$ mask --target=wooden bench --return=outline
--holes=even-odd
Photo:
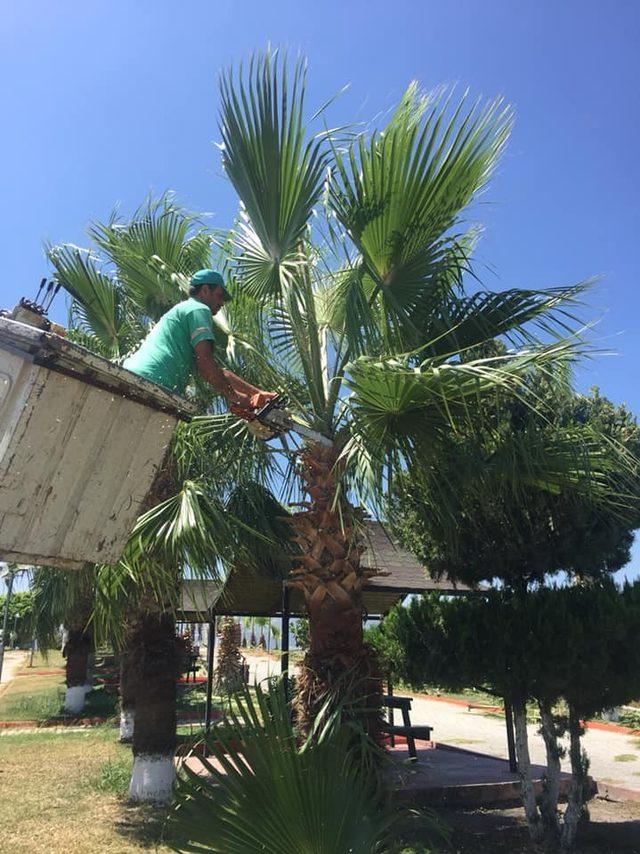
[[[420,725],[411,725],[410,716],[410,711],[413,698],[390,695],[382,695],[382,706],[389,710],[389,718],[387,723],[383,724],[383,732],[390,734],[392,747],[395,742],[395,736],[402,736],[406,738],[409,754],[412,759],[417,759],[417,753],[415,739],[430,741],[433,727]],[[403,726],[395,726],[393,722],[393,713],[396,708],[402,712]]]

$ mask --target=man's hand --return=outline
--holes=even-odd
[[[274,392],[268,392],[260,390],[257,390],[250,398],[252,408],[256,409],[260,409],[268,403],[272,399],[278,396],[278,394]]]
[[[254,414],[255,407],[253,406],[251,397],[249,395],[233,391],[233,393],[228,395],[227,399],[230,411],[234,414],[246,420],[251,420],[255,417]]]

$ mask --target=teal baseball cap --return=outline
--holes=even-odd
[[[198,271],[191,276],[190,285],[195,288],[199,288],[204,285],[217,286],[221,287],[226,301],[232,300],[232,296],[225,286],[224,280],[221,274],[217,271],[209,268],[205,268]]]

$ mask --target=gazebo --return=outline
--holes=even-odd
[[[265,577],[243,567],[235,567],[222,586],[210,581],[190,580],[183,582],[180,619],[186,622],[207,622],[209,626],[207,650],[207,663],[208,671],[205,728],[209,729],[211,718],[213,665],[216,629],[215,625],[217,616],[235,616],[240,617],[263,616],[281,618],[282,625],[281,672],[286,676],[289,666],[289,622],[291,617],[305,616],[304,600],[300,591],[288,588],[281,579]],[[369,581],[363,590],[365,619],[381,618],[397,603],[409,595],[435,590],[451,595],[469,594],[472,588],[442,578],[437,580],[429,577],[426,567],[392,538],[380,521],[366,521],[367,548],[361,558],[362,567],[378,570],[380,574]]]

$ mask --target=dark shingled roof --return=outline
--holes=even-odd
[[[368,616],[382,616],[397,602],[409,594],[437,590],[453,594],[471,592],[467,586],[454,584],[447,579],[436,580],[428,577],[426,568],[410,553],[393,541],[379,522],[371,521],[366,523],[368,546],[362,557],[362,565],[367,568],[375,568],[386,574],[372,578],[363,590],[364,606]],[[183,582],[183,602],[182,615],[187,622],[205,618],[208,613],[222,615],[263,616],[280,616],[282,608],[282,581],[260,576],[244,568],[234,568],[222,589],[214,582],[188,581]],[[292,589],[290,595],[290,616],[300,616],[305,613],[302,592]]]

